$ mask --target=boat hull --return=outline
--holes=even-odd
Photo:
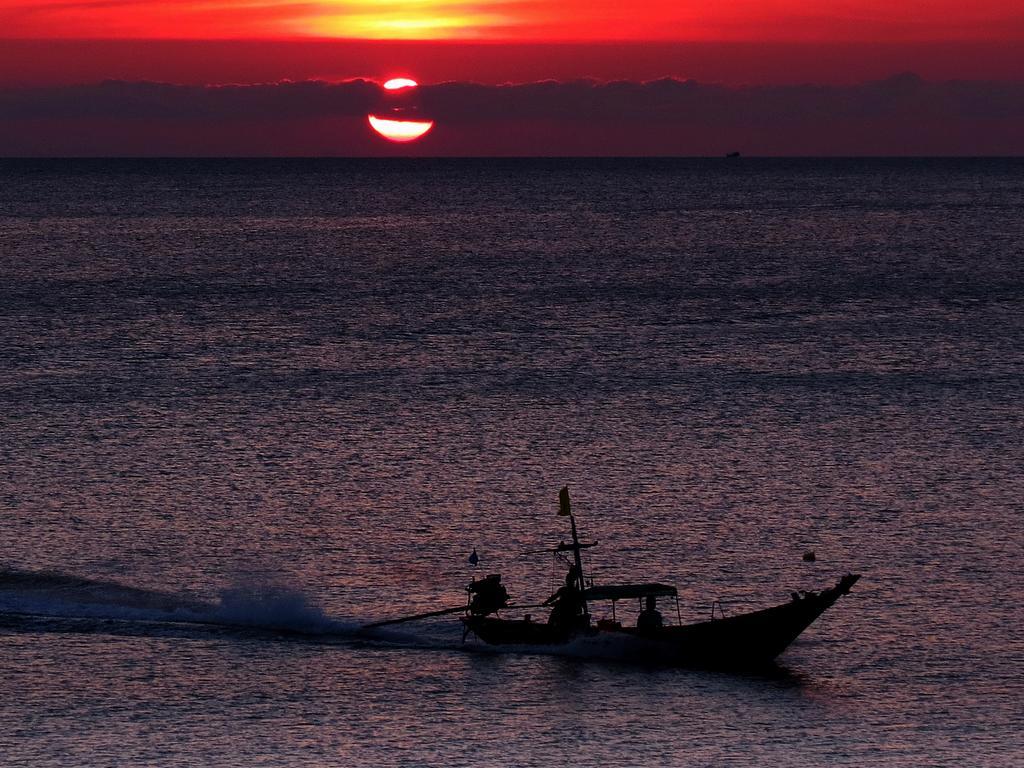
[[[668,626],[649,630],[603,625],[570,630],[532,621],[470,616],[463,618],[464,628],[489,645],[517,648],[554,649],[571,644],[585,646],[589,655],[686,667],[747,668],[769,665],[808,627],[852,587],[860,577],[849,574],[834,587],[818,593],[809,593],[787,603],[763,610],[681,626]]]

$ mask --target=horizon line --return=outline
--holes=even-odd
[[[719,161],[736,164],[751,160],[867,161],[876,160],[1024,160],[1024,152],[1014,155],[848,155],[744,155],[733,157],[724,154],[714,155],[414,155],[166,155],[68,155],[36,156],[30,155],[8,156],[0,155],[0,162],[43,161],[266,161],[335,161],[339,160],[372,161],[382,160],[404,162],[457,161],[478,161],[555,160],[575,161],[600,160],[696,160]]]

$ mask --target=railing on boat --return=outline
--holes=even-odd
[[[721,599],[712,601],[711,610],[711,619],[713,622],[716,618],[716,607],[717,607],[720,618],[725,619],[725,614],[724,607]]]

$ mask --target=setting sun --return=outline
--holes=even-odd
[[[433,128],[435,121],[424,118],[420,113],[418,101],[416,97],[417,81],[406,77],[398,77],[387,80],[383,85],[385,97],[382,107],[386,112],[387,116],[372,113],[367,116],[368,123],[376,133],[392,142],[405,143],[421,138]]]
[[[382,118],[369,114],[368,121],[371,126],[378,134],[391,141],[401,143],[413,141],[423,136],[433,128],[433,121],[419,121],[397,120]]]
[[[385,82],[383,86],[385,90],[394,91],[406,88],[414,88],[418,86],[418,83],[414,80],[407,78],[394,78]]]

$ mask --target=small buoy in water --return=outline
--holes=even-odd
[[[802,558],[804,562],[816,562],[816,555],[814,550],[808,550],[803,554]]]

